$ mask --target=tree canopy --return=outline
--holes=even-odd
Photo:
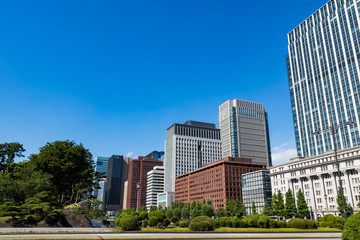
[[[11,143],[6,143],[0,144],[0,173],[5,171],[6,167],[6,165],[14,162],[15,157],[23,157],[25,156],[21,153],[25,152],[25,149],[24,149],[22,144],[15,142]]]

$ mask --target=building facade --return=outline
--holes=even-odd
[[[265,202],[267,202],[269,209],[271,208],[272,196],[272,192],[270,174],[270,170],[262,170],[253,172],[250,173],[242,174],[242,182],[241,180],[242,188],[242,201],[246,209],[248,215],[252,215],[252,202],[254,202],[256,208],[258,213],[263,213]]]
[[[159,193],[157,199],[157,205],[158,207],[162,207],[164,209],[166,207],[170,208],[173,202],[174,204],[175,200],[175,192],[165,192],[163,193]]]
[[[175,201],[177,202],[190,203],[194,201],[200,202],[201,201],[210,199],[215,210],[220,207],[225,208],[226,206],[226,199],[242,200],[241,183],[241,175],[247,173],[266,169],[266,165],[256,164],[252,163],[251,159],[228,157],[216,161],[208,164],[191,172],[176,177],[175,194]]]
[[[296,195],[300,188],[304,195],[306,200],[312,211],[313,215],[318,218],[323,216],[328,213],[339,215],[338,206],[336,201],[339,185],[339,178],[335,161],[334,152],[328,152],[318,156],[304,158],[298,157],[290,160],[290,162],[270,168],[270,173],[272,185],[272,192],[276,194],[279,190],[283,195],[290,189]],[[345,198],[354,211],[360,210],[358,206],[359,200],[359,193],[360,177],[359,173],[360,169],[360,147],[349,148],[338,152],[338,159],[340,164],[341,178]]]
[[[104,194],[105,210],[112,211],[120,209],[123,207],[124,184],[128,177],[128,161],[121,156],[117,155],[114,155],[109,158],[108,167],[106,181],[104,185]]]
[[[183,124],[174,124],[167,129],[167,138],[165,144],[165,159],[164,163],[165,169],[165,192],[175,192],[175,177],[191,171],[216,160],[221,159],[222,151],[222,146],[220,138],[220,133],[219,129],[216,129],[214,124],[191,121],[188,121]]]
[[[107,157],[103,157],[97,156],[95,162],[95,172],[103,175],[103,178],[106,178],[107,175],[108,163],[109,158]],[[100,184],[99,182],[99,185],[100,189],[98,189],[94,190],[93,194],[95,198],[98,198],[99,196],[99,194],[103,194],[104,191],[103,186],[104,188],[104,184]],[[100,198],[103,199],[103,195],[101,195]]]
[[[152,170],[147,173],[147,183],[146,202],[146,206],[148,211],[150,211],[150,207],[157,207],[157,195],[164,192],[164,167],[162,166],[155,166]]]
[[[159,159],[163,161],[164,161],[164,156],[165,152],[163,151],[154,151],[149,154],[145,156],[147,157],[154,158],[154,159],[159,160]]]
[[[341,126],[335,136],[338,150],[360,145],[359,125],[360,101],[360,70],[359,66],[360,56],[360,20],[359,15],[360,5],[359,1],[347,0],[331,0],[322,7],[288,34],[288,49],[289,53],[286,58],[295,133],[298,156],[306,157],[320,155],[334,149],[334,143],[330,134],[326,133],[319,135],[313,135],[314,131],[328,128],[332,124],[336,125],[347,121],[351,119],[354,123],[350,126]]]
[[[272,165],[270,142],[269,133],[267,113],[266,112],[263,104],[236,99],[234,100],[229,100],[221,105],[219,108],[219,126],[221,134],[222,146],[222,157],[229,157],[227,156],[235,157],[248,158],[252,159],[253,163],[264,164],[268,166]]]
[[[163,164],[162,160],[157,160],[153,158],[145,157],[139,157],[136,159],[132,159],[129,163],[127,194],[126,208],[128,209],[135,208],[143,206],[146,206],[147,180],[147,173],[152,170],[156,166],[162,166]]]

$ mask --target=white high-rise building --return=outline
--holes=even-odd
[[[298,156],[306,157],[319,155],[334,149],[334,143],[329,133],[314,135],[315,131],[328,128],[331,124],[338,125],[351,119],[354,123],[348,126],[344,124],[339,129],[335,135],[337,149],[344,149],[360,145],[359,125],[360,111],[360,30],[360,5],[359,1],[349,0],[331,0],[299,25],[288,34],[288,49],[289,53],[286,58],[295,133]]]
[[[165,192],[175,192],[175,177],[194,170],[204,165],[222,158],[222,144],[220,138],[220,130],[215,128],[215,124],[205,123],[192,121],[188,121],[183,124],[174,124],[167,129],[167,138],[165,142],[165,159],[164,163],[165,171]]]
[[[232,157],[251,158],[253,163],[265,164],[268,166],[272,166],[269,135],[267,114],[263,104],[236,99],[227,101],[219,107],[219,126],[221,134],[222,146],[222,157]]]
[[[155,166],[151,172],[150,170],[147,174],[147,185],[146,202],[146,206],[148,211],[150,211],[150,207],[157,207],[157,197],[159,193],[163,193],[164,191],[164,167],[162,166]]]

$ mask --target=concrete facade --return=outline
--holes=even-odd
[[[150,207],[156,207],[157,205],[157,197],[159,193],[163,193],[164,191],[164,167],[162,166],[155,166],[152,170],[147,173],[147,184],[146,201],[146,205],[148,212],[150,209]]]

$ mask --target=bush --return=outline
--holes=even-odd
[[[150,218],[148,223],[150,227],[155,227],[160,221],[158,218],[153,216],[153,217]]]
[[[225,222],[225,226],[228,227],[232,227],[232,223],[231,218],[226,218]]]
[[[322,221],[320,222],[319,223],[319,227],[325,228],[329,228],[332,227],[333,224],[329,222],[326,222]]]
[[[258,227],[263,228],[268,228],[269,226],[269,222],[270,218],[264,215],[262,216],[260,216],[257,222]]]
[[[139,224],[138,217],[136,216],[132,216],[128,215],[126,216],[122,216],[124,217],[120,218],[119,224],[122,230],[127,231],[138,230],[139,228]]]
[[[158,228],[163,229],[164,228],[161,222],[158,222],[156,226]]]
[[[161,221],[165,218],[165,214],[161,211],[157,210],[155,211],[151,211],[153,212],[148,213],[148,218],[151,219],[149,218],[154,217],[158,218],[159,221]]]
[[[318,220],[320,221],[334,223],[335,223],[336,218],[335,216],[331,214],[328,214],[323,217]]]
[[[180,227],[188,227],[189,225],[189,221],[187,220],[182,220],[180,223]]]
[[[165,219],[162,221],[162,226],[167,227],[170,223],[170,222],[167,218],[163,218]]]
[[[147,220],[143,220],[142,225],[145,229],[148,225],[148,221]]]
[[[360,223],[360,213],[357,213],[349,217],[345,223],[344,228],[342,234],[342,239],[345,240],[356,240],[360,239],[360,233],[359,229]]]
[[[293,218],[295,219],[291,219],[288,223],[288,225],[290,228],[305,229],[306,229],[306,225],[304,221],[302,220],[304,219]]]
[[[284,221],[276,221],[277,226],[280,228],[287,228],[288,227],[286,222]]]
[[[278,222],[274,219],[269,219],[269,227],[272,228],[277,228],[280,226],[276,223]]]
[[[237,218],[233,218],[232,220],[231,218],[232,227],[234,228],[238,228],[239,226],[238,219]]]
[[[305,224],[307,229],[317,229],[316,221],[307,219],[303,219],[303,220]]]
[[[174,223],[175,226],[179,221],[178,217],[174,216],[169,220],[173,223]]]
[[[216,223],[214,220],[209,217],[205,216],[200,216],[191,220],[190,224],[189,225],[189,229],[193,231],[213,231],[215,228]]]

